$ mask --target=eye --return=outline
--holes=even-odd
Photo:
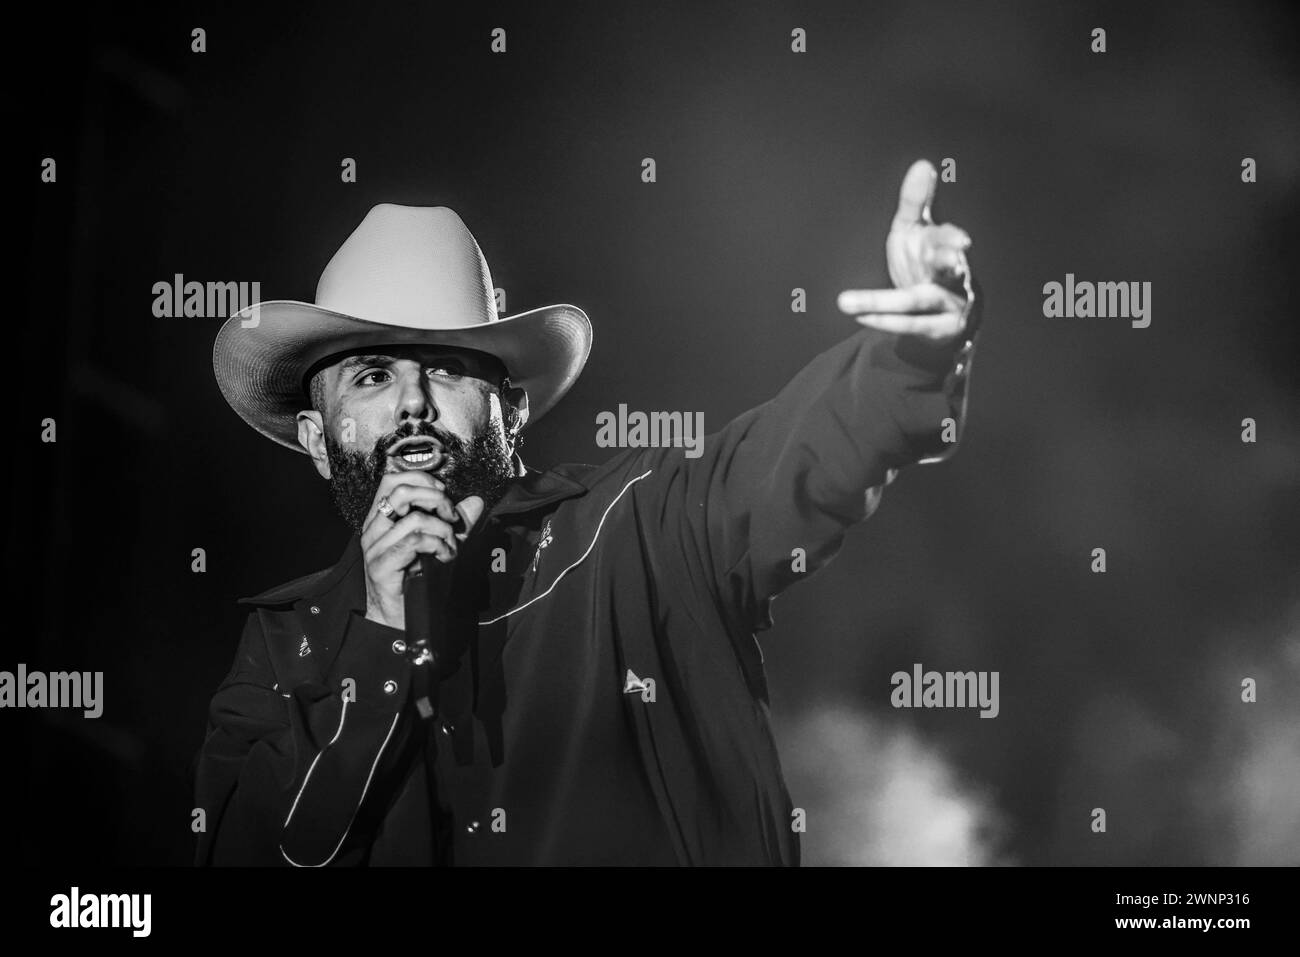
[[[365,372],[357,378],[357,382],[362,385],[381,384],[391,378],[391,373],[385,369],[372,369]],[[386,377],[378,382],[370,381],[377,376]]]
[[[460,363],[453,361],[432,363],[427,370],[429,374],[444,378],[457,379],[461,378],[463,373],[463,368]]]

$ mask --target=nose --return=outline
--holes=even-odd
[[[400,427],[435,421],[438,416],[427,378],[422,375],[418,363],[404,363],[401,371],[393,370],[399,377],[398,401],[395,411],[396,426]]]

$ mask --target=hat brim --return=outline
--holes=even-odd
[[[213,347],[213,370],[223,396],[240,417],[257,431],[283,446],[305,453],[297,439],[296,414],[309,407],[303,378],[312,367],[329,356],[357,349],[398,345],[436,344],[477,350],[496,356],[506,365],[512,384],[528,392],[530,424],[541,418],[573,385],[588,359],[592,342],[592,327],[583,310],[570,304],[549,305],[490,322],[452,328],[422,329],[382,323],[334,312],[309,303],[280,300],[255,304],[231,316],[220,328]]]

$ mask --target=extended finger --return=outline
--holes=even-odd
[[[840,293],[837,302],[841,311],[851,314],[872,313],[936,313],[952,311],[960,306],[961,300],[953,292],[933,283],[923,283],[901,289],[849,290]]]
[[[936,339],[950,338],[963,332],[965,320],[961,313],[942,313],[927,315],[899,314],[875,314],[856,316],[856,320],[859,324],[894,334],[921,335]]]
[[[934,167],[928,160],[920,159],[913,163],[905,175],[900,189],[899,202],[893,225],[895,229],[912,224],[929,222],[929,211],[933,201],[937,180],[937,172]]]

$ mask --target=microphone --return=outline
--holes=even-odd
[[[406,568],[403,583],[403,596],[408,649],[407,655],[414,665],[436,664],[443,653],[453,648],[448,636],[452,607],[452,590],[456,560],[441,562],[434,554],[422,553]],[[465,528],[465,518],[458,512],[453,526],[454,534],[461,534]]]

